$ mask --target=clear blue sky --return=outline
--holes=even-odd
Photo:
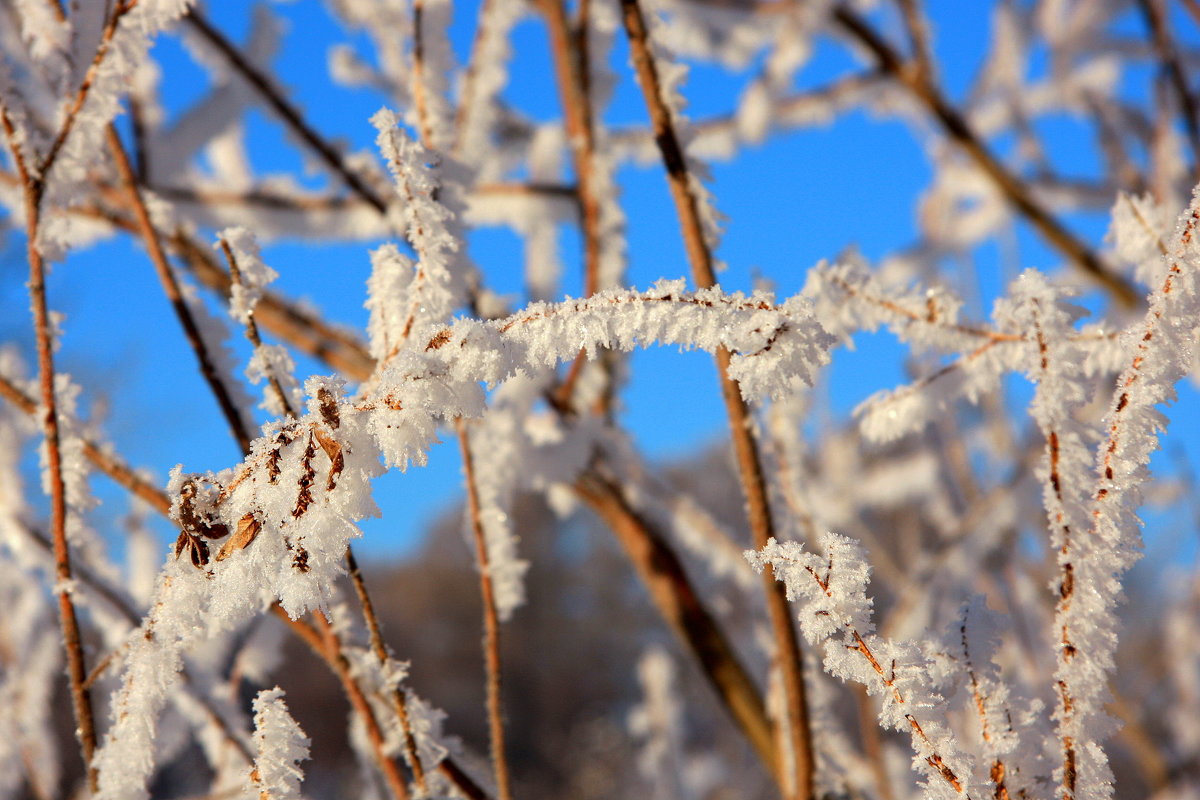
[[[721,282],[728,289],[749,289],[758,274],[772,280],[782,296],[800,290],[808,267],[853,245],[873,259],[911,243],[916,236],[915,199],[931,177],[921,144],[904,125],[855,111],[830,125],[777,136],[714,168],[716,204],[729,218],[719,256],[730,265]],[[161,479],[179,461],[189,472],[232,465],[239,456],[203,383],[143,252],[124,238],[79,253],[56,267],[50,286],[52,306],[66,312],[60,364],[84,384],[88,398],[105,403],[106,429],[130,463],[153,468]],[[653,459],[680,458],[723,436],[725,422],[710,356],[662,348],[635,354],[622,419]],[[289,92],[319,131],[365,149],[376,135],[367,120],[386,98],[333,86],[323,69],[329,46],[343,39],[318,2],[271,4],[270,9],[291,21],[275,65]],[[369,249],[378,243],[277,242],[265,247],[265,259],[282,275],[275,287],[295,297],[312,299],[330,319],[362,330]],[[379,480],[376,495],[385,519],[368,523],[364,551],[379,557],[403,553],[430,519],[461,494],[457,448],[450,442],[431,453],[430,467]],[[630,283],[638,286],[688,272],[662,170],[628,167],[619,176],[629,221]],[[905,381],[903,352],[887,334],[861,337],[856,353],[836,353],[828,384],[833,410],[842,417],[871,393]],[[986,50],[989,19],[971,3],[941,0],[929,4],[943,79],[953,97],[965,90]],[[558,117],[559,108],[542,24],[531,18],[517,30],[508,99],[527,113],[542,119]],[[262,170],[288,170],[316,186],[328,182],[323,171],[308,171],[279,124],[264,112],[254,111],[248,128],[252,160]],[[167,36],[153,51],[163,67],[164,103],[175,114],[204,94],[207,78],[175,37]],[[496,289],[519,295],[521,254],[514,234],[493,228],[472,235],[470,251]],[[10,239],[2,261],[0,336],[29,344],[22,244]],[[746,75],[732,76],[708,66],[694,70],[686,88],[694,118],[731,109]],[[1056,161],[1084,175],[1097,172],[1100,155],[1075,122],[1064,116],[1042,122]],[[798,88],[821,85],[853,64],[844,47],[826,42],[798,80]],[[641,98],[632,82],[624,79],[605,121],[613,125],[645,121]],[[1187,387],[1171,445],[1199,455],[1195,393]],[[970,313],[985,316],[1000,285],[997,251],[986,247],[977,255],[984,295]],[[238,3],[209,3],[209,16],[236,41],[247,31],[251,7]],[[1052,267],[1059,262],[1028,230],[1017,229],[1021,266]],[[476,4],[458,3],[452,35],[460,56],[466,53],[475,26]],[[1077,215],[1069,221],[1095,243],[1108,225],[1101,215]],[[562,245],[569,276],[578,274],[577,237],[567,233]],[[125,511],[121,494],[106,484],[97,485],[113,516]],[[301,358],[300,377],[329,370]],[[627,77],[626,55],[621,49],[612,62]],[[1129,79],[1129,92],[1144,91],[1143,75]],[[233,341],[243,361],[247,351],[237,335]],[[578,280],[571,277],[567,289],[578,293]],[[352,40],[370,52],[364,35]]]

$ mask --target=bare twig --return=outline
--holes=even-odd
[[[1138,0],[1138,4],[1150,30],[1162,67],[1178,100],[1180,112],[1192,151],[1194,176],[1200,169],[1200,121],[1196,101],[1188,85],[1188,81],[1166,21],[1164,5],[1160,0]]]
[[[139,230],[163,288],[198,362],[201,373],[218,403],[229,427],[243,453],[248,452],[251,437],[241,412],[235,403],[223,376],[219,376],[207,345],[171,266],[168,262],[159,234],[154,226],[136,181],[136,176],[116,129],[110,125],[108,132],[108,145],[125,186]]]
[[[492,761],[498,796],[502,800],[511,800],[512,792],[506,755],[501,692],[502,684],[499,619],[496,606],[487,541],[483,527],[472,453],[466,424],[460,416],[455,422],[465,476],[470,523],[475,547],[483,606],[484,628],[484,652],[487,676],[486,689]]]
[[[1109,292],[1125,307],[1135,306],[1140,295],[1126,279],[1115,273],[1084,243],[1072,233],[1034,198],[1024,182],[1009,171],[972,129],[964,118],[920,70],[910,69],[899,55],[857,12],[845,5],[836,5],[832,13],[833,18],[849,36],[862,45],[877,59],[880,68],[890,74],[916,98],[939,124],[945,134],[958,145],[994,183],[1013,207],[1019,211],[1047,241]]]
[[[238,49],[217,29],[203,17],[197,9],[192,8],[186,18],[193,28],[228,59],[229,63],[253,86],[272,109],[325,163],[352,191],[382,214],[386,212],[387,203],[366,181],[349,167],[340,153],[309,125],[298,110],[283,95],[268,76],[247,60]]]
[[[29,288],[37,348],[40,396],[39,421],[45,438],[51,507],[51,532],[53,539],[56,585],[60,622],[68,665],[68,675],[79,741],[90,788],[93,793],[98,789],[96,768],[92,764],[97,742],[95,724],[90,695],[86,687],[87,674],[79,625],[72,594],[72,571],[67,535],[67,502],[60,445],[60,422],[57,402],[53,345],[45,285],[46,266],[38,244],[39,225],[44,184],[29,167],[18,143],[18,137],[5,108],[0,105],[0,120],[24,187],[27,256],[30,272]]]
[[[571,36],[564,0],[538,0],[548,26],[557,85],[564,116],[567,136],[573,158],[584,251],[584,296],[590,296],[600,289],[600,232],[601,212],[595,177],[595,133],[589,91],[589,67],[586,50],[580,49],[587,39],[586,5],[580,8],[580,30],[578,36]],[[564,407],[568,405],[586,357],[581,350],[571,365],[565,378],[555,393],[556,401]]]
[[[712,254],[703,233],[698,201],[690,185],[691,178],[682,146],[663,92],[649,38],[645,19],[637,0],[621,0],[622,18],[630,43],[634,65],[663,159],[695,284],[703,289],[716,285]],[[793,772],[782,783],[786,795],[801,800],[812,798],[814,764],[805,687],[802,672],[803,661],[784,587],[775,581],[772,569],[764,569],[763,584],[777,650],[775,658],[783,679],[786,708],[785,731],[778,731],[779,746],[790,746]],[[736,382],[728,377],[730,352],[722,347],[715,354],[744,496],[746,500],[753,543],[758,548],[765,547],[775,532],[765,479],[749,411]]]
[[[277,604],[273,604],[270,609],[328,665],[338,678],[349,701],[363,724],[378,766],[388,786],[390,794],[398,800],[403,800],[409,796],[405,781],[395,762],[386,754],[384,733],[365,694],[354,677],[352,668],[342,649],[342,645],[331,624],[321,611],[314,614],[315,625],[299,619],[293,619]]]
[[[771,774],[779,783],[783,782],[780,752],[776,749],[774,733],[760,694],[731,645],[704,605],[688,578],[681,562],[654,527],[631,507],[620,490],[611,480],[592,470],[576,481],[575,490],[614,533],[633,564],[664,621],[690,650],[721,701]]]

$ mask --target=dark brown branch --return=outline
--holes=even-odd
[[[911,69],[893,48],[861,17],[847,6],[839,5],[832,12],[833,18],[849,36],[867,49],[877,60],[880,68],[890,74],[918,100],[938,123],[945,134],[959,146],[993,182],[1013,207],[1017,209],[1047,241],[1113,295],[1123,306],[1132,307],[1138,303],[1139,293],[1125,278],[1112,272],[1099,256],[1073,234],[1034,198],[1022,180],[1010,172],[971,128],[966,120],[919,70]]]
[[[341,643],[331,625],[322,612],[314,613],[315,626],[302,620],[290,618],[286,611],[276,603],[271,606],[271,610],[328,665],[338,678],[349,701],[355,712],[362,721],[379,769],[383,775],[392,796],[400,800],[407,799],[409,795],[403,776],[394,761],[385,754],[385,736],[365,694],[354,677],[352,666],[344,654]]]
[[[237,47],[203,17],[194,7],[185,18],[198,33],[221,53],[229,62],[261,96],[271,108],[325,163],[352,191],[382,214],[386,211],[387,203],[364,179],[348,167],[340,153],[314,130],[304,119],[299,110],[292,105],[269,77],[246,59]]]
[[[580,478],[575,485],[576,491],[616,536],[632,563],[664,621],[693,655],[721,701],[775,779],[781,781],[781,758],[775,744],[775,735],[758,690],[732,647],[694,589],[680,561],[654,526],[632,508],[614,483],[593,470]]]
[[[621,0],[622,17],[638,79],[662,157],[680,225],[695,284],[702,289],[716,285],[713,257],[704,235],[698,201],[690,186],[692,176],[659,78],[644,17],[637,0]],[[786,732],[777,732],[780,747],[791,746],[792,775],[776,772],[786,796],[807,800],[813,796],[814,762],[800,645],[783,585],[776,582],[770,567],[763,571],[763,584],[777,652],[775,656],[784,684]],[[753,544],[761,550],[774,535],[774,522],[768,497],[767,486],[749,411],[737,383],[728,376],[731,354],[723,347],[715,355],[743,493],[746,499]]]
[[[1200,170],[1200,120],[1195,99],[1189,88],[1187,78],[1171,35],[1165,17],[1165,10],[1160,0],[1138,0],[1138,4],[1150,30],[1163,70],[1178,100],[1180,112],[1192,151],[1193,161],[1193,176]]]
[[[158,232],[154,226],[136,181],[136,176],[116,129],[108,126],[108,145],[128,195],[138,227],[138,231],[146,245],[151,260],[163,288],[197,360],[201,373],[217,402],[242,452],[248,452],[251,436],[223,376],[219,375],[207,345],[171,266],[168,261]]]

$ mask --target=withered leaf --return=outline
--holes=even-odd
[[[238,522],[235,532],[222,546],[216,557],[216,561],[222,561],[234,553],[244,549],[251,544],[260,532],[262,524],[252,513],[247,513]]]
[[[205,542],[186,531],[181,531],[174,548],[174,556],[178,559],[184,550],[188,550],[189,558],[194,567],[201,568],[209,562],[209,551]]]
[[[332,394],[328,389],[321,387],[318,391],[319,408],[323,419],[330,428],[337,429],[340,424],[340,417],[336,400]]]
[[[344,459],[341,445],[334,439],[319,429],[314,431],[317,440],[331,461],[331,468],[327,482],[326,490],[331,491],[335,488],[337,479],[344,467]]]

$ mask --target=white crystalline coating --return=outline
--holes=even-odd
[[[643,700],[629,712],[628,727],[631,734],[643,741],[637,760],[639,770],[645,778],[652,781],[662,789],[668,789],[673,782],[679,779],[679,772],[683,764],[681,749],[683,710],[674,688],[675,670],[671,658],[661,646],[654,646],[647,649],[638,661],[637,672]]]
[[[511,33],[529,11],[527,5],[519,0],[493,0],[483,5],[469,72],[464,76],[462,89],[464,106],[460,112],[466,126],[456,131],[456,150],[464,154],[471,164],[481,169],[479,180],[496,180],[502,177],[498,172],[505,160],[498,157],[494,133],[502,119],[502,110],[498,98],[509,82],[508,63],[512,56]],[[464,94],[469,87],[469,96]]]
[[[30,564],[3,537],[10,534],[0,520],[0,567],[5,577],[0,583],[0,600],[5,610],[4,624],[0,628],[0,651],[3,655],[0,672],[0,797],[19,796],[23,781],[51,797],[59,780],[60,766],[53,730],[54,695],[57,682],[62,673],[62,648],[53,608]],[[12,478],[5,466],[0,468],[0,484]],[[4,441],[4,421],[0,417],[0,444]]]
[[[824,648],[824,669],[836,678],[862,684],[870,694],[879,696],[882,704],[879,721],[882,726],[911,734],[914,768],[924,775],[926,796],[944,798],[983,797],[987,792],[986,774],[976,755],[964,749],[952,733],[949,704],[939,691],[938,666],[916,641],[895,641],[873,633],[872,600],[865,594],[870,571],[861,547],[851,539],[828,532],[820,538],[821,552],[807,552],[800,543],[771,541],[760,551],[746,551],[746,559],[759,571],[770,565],[777,580],[784,582],[789,599],[802,605],[799,618],[804,636],[813,647]]]
[[[524,464],[528,457],[526,442],[521,430],[521,423],[527,408],[522,405],[496,405],[486,413],[480,423],[470,427],[468,435],[475,469],[473,473],[486,549],[488,574],[492,582],[497,613],[501,621],[509,621],[515,609],[525,602],[524,576],[530,564],[517,556],[517,537],[513,528],[512,505],[515,492],[521,478],[526,472]]]
[[[510,317],[485,324],[466,319],[439,333],[430,352],[452,354],[443,367],[459,378],[496,384],[523,369],[554,366],[573,357],[581,349],[591,353],[602,347],[625,350],[656,344],[672,344],[714,352],[723,346],[733,352],[729,375],[739,381],[745,398],[786,394],[793,378],[811,381],[816,369],[825,362],[832,340],[812,317],[808,302],[794,297],[777,306],[771,294],[726,294],[715,288],[689,293],[682,281],[661,281],[647,292],[614,288],[585,299],[549,304],[536,303]]]
[[[93,761],[98,773],[100,800],[137,800],[148,796],[147,782],[153,769],[158,719],[170,693],[178,684],[184,650],[206,634],[209,628],[204,616],[208,586],[203,574],[182,562],[170,561],[160,581],[152,610],[140,629],[132,634],[124,658],[123,683],[113,700],[111,725]],[[242,613],[247,616],[256,610],[247,606]]]
[[[806,603],[800,618],[802,631],[810,644],[819,645],[840,631],[854,627],[862,636],[873,632],[872,610],[874,602],[865,594],[870,572],[860,547],[850,539],[829,532],[821,539],[825,552],[820,554],[805,551],[802,545],[796,542],[780,543],[772,539],[762,551],[747,551],[744,556],[758,572],[770,563],[778,580],[784,582],[790,601]]]
[[[309,758],[310,741],[288,710],[282,689],[261,690],[253,702],[255,732],[253,737],[256,750],[254,784],[265,800],[299,800],[301,783],[304,776],[299,764]]]
[[[256,237],[247,229],[240,226],[223,229],[218,234],[218,239],[227,243],[234,257],[240,279],[231,286],[230,313],[234,320],[243,325],[248,324],[264,288],[278,277],[278,273],[263,262]]]
[[[289,351],[283,345],[262,345],[255,348],[246,368],[245,374],[252,383],[261,384],[273,378],[283,391],[286,406],[274,388],[268,385],[263,388],[263,402],[259,405],[273,417],[285,417],[289,410],[297,408],[301,405],[301,395],[300,388],[295,378],[295,364]]]
[[[378,132],[376,142],[386,159],[402,204],[401,214],[404,230],[418,257],[412,279],[398,284],[396,274],[405,267],[395,250],[381,249],[372,260],[372,266],[385,272],[378,280],[372,279],[372,311],[382,304],[396,304],[401,310],[396,322],[382,328],[398,340],[385,351],[390,354],[410,335],[419,336],[432,325],[443,323],[459,304],[463,293],[462,279],[470,269],[461,250],[463,241],[458,221],[445,203],[434,197],[438,189],[449,190],[443,197],[448,202],[458,188],[441,182],[433,167],[438,158],[400,129],[397,114],[382,108],[370,119]],[[377,349],[383,346],[372,341],[372,346]]]
[[[38,234],[38,245],[47,260],[59,260],[76,240],[81,230],[65,211],[91,193],[85,188],[96,153],[103,152],[106,127],[120,111],[122,98],[144,59],[155,36],[178,20],[190,5],[190,0],[148,0],[136,4],[121,17],[101,59],[95,60],[97,41],[79,38],[73,40],[70,61],[78,69],[86,65],[86,74],[74,74],[68,91],[57,93],[58,105],[50,121],[54,130],[62,130],[72,118],[69,130],[47,175],[43,206],[51,212],[44,215]],[[75,109],[79,88],[86,83],[88,87],[81,106]],[[49,143],[43,143],[42,156],[49,147]]]
[[[750,143],[760,143],[765,137],[771,124],[771,99],[768,87],[763,82],[755,82],[744,91],[738,105],[735,117],[738,135],[744,140]]]
[[[1141,553],[1140,521],[1135,513],[1142,502],[1141,488],[1149,479],[1148,461],[1168,420],[1155,406],[1174,400],[1174,385],[1190,372],[1200,310],[1200,245],[1197,240],[1200,205],[1200,193],[1177,221],[1175,234],[1168,245],[1163,278],[1152,294],[1144,319],[1121,335],[1127,365],[1119,376],[1103,423],[1106,435],[1097,448],[1090,499],[1084,518],[1088,523],[1072,541],[1075,589],[1066,609],[1060,604],[1058,622],[1068,623],[1076,651],[1069,657],[1061,653],[1056,678],[1064,683],[1072,702],[1069,709],[1061,704],[1055,715],[1066,735],[1078,735],[1076,761],[1077,799],[1100,800],[1112,796],[1111,773],[1100,743],[1109,729],[1103,704],[1107,696],[1107,678],[1112,669],[1118,628],[1115,607],[1122,597],[1121,578]],[[1055,778],[1064,780],[1064,769],[1060,765]]]
[[[404,343],[409,325],[409,304],[406,299],[417,272],[417,265],[395,245],[388,242],[370,253],[372,269],[368,282],[368,298],[365,305],[369,312],[368,334],[372,357],[383,359],[394,353]]]
[[[1158,203],[1149,195],[1137,196],[1121,192],[1112,207],[1110,227],[1106,239],[1112,243],[1115,254],[1122,261],[1134,267],[1137,280],[1149,287],[1155,287],[1161,282],[1166,265],[1162,255],[1171,236],[1175,220],[1174,210],[1167,203]]]

